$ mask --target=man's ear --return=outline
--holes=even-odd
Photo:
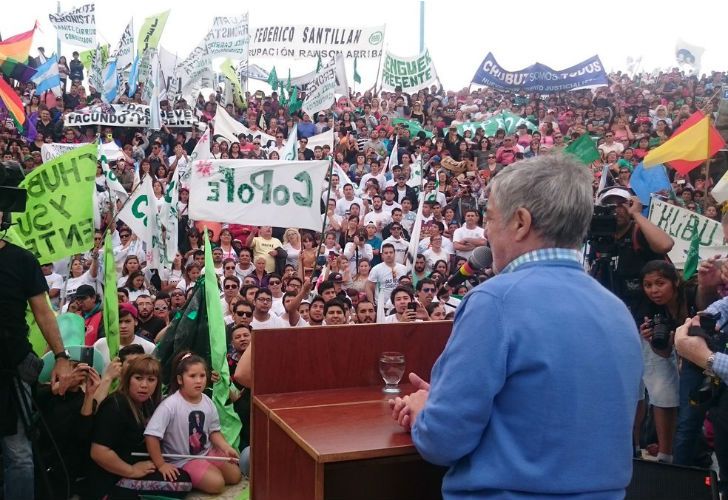
[[[530,212],[521,206],[515,213],[512,222],[515,226],[515,241],[522,241],[527,238],[532,229],[532,218]]]

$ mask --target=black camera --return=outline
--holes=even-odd
[[[590,225],[587,234],[587,240],[595,251],[601,254],[608,254],[613,253],[615,241],[615,235],[617,227],[616,210],[616,205],[595,205]]]
[[[669,346],[671,327],[671,322],[664,315],[657,313],[653,317],[650,323],[652,330],[651,346],[657,350],[666,350]]]
[[[711,314],[703,312],[699,314],[700,326],[691,326],[688,331],[688,336],[699,336],[703,338],[711,351],[716,352],[725,352],[728,341],[728,335],[716,329],[720,314]],[[691,406],[700,407],[709,407],[717,400],[723,387],[719,378],[707,376],[700,386],[692,390],[689,395],[689,402]]]

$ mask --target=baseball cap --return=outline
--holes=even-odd
[[[96,293],[95,289],[89,285],[80,285],[77,289],[73,296],[75,299],[79,299],[91,297],[95,297]]]
[[[394,193],[395,191],[393,187],[391,186],[389,186],[385,188],[384,192],[387,193],[385,192],[390,192]]]
[[[123,303],[119,304],[119,309],[121,313],[123,311],[130,314],[136,319],[138,319],[138,311],[136,307],[131,303],[126,302],[128,303]]]
[[[619,188],[614,188],[607,190],[603,191],[599,196],[597,202],[600,205],[606,205],[605,201],[610,198],[618,198],[625,201],[629,201],[631,198],[631,193],[625,189]]]
[[[332,273],[330,276],[330,280],[334,282],[342,282],[343,280],[343,278],[341,274],[339,273]]]

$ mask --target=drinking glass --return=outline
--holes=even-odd
[[[399,394],[400,392],[398,385],[404,374],[405,370],[405,357],[402,353],[396,352],[382,352],[379,358],[379,370],[385,384],[382,392],[389,394]]]

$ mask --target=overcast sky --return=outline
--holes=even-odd
[[[728,2],[692,1],[688,4],[671,0],[661,2],[626,0],[594,1],[564,0],[557,2],[526,0],[515,2],[444,0],[426,0],[425,5],[425,39],[440,79],[446,88],[455,90],[467,86],[481,61],[490,50],[502,67],[515,71],[538,61],[559,70],[596,54],[600,56],[607,70],[624,68],[627,56],[642,57],[647,71],[672,64],[674,48],[677,36],[694,45],[705,47],[702,70],[727,69],[724,21],[728,14]],[[251,28],[277,24],[352,26],[372,26],[386,24],[385,47],[399,56],[415,56],[419,46],[419,0],[318,0],[307,2],[280,0],[273,2],[230,2],[173,2],[169,0],[126,0],[122,2],[103,0],[96,4],[98,41],[114,46],[132,15],[137,36],[144,17],[172,8],[161,43],[168,50],[184,58],[206,34],[215,15],[234,16],[249,10]],[[56,0],[33,0],[5,5],[0,21],[2,38],[30,29],[37,18],[43,32],[37,32],[33,46],[45,46],[47,55],[55,51],[55,32],[46,14],[57,10]],[[279,77],[284,77],[290,67],[294,77],[315,69],[316,60],[255,58],[250,61],[269,70],[275,64]],[[365,88],[374,84],[378,60],[359,60],[359,71]],[[65,11],[84,3],[61,0],[61,10]],[[61,54],[69,56],[76,47],[62,45]],[[353,61],[347,61],[350,85]]]

